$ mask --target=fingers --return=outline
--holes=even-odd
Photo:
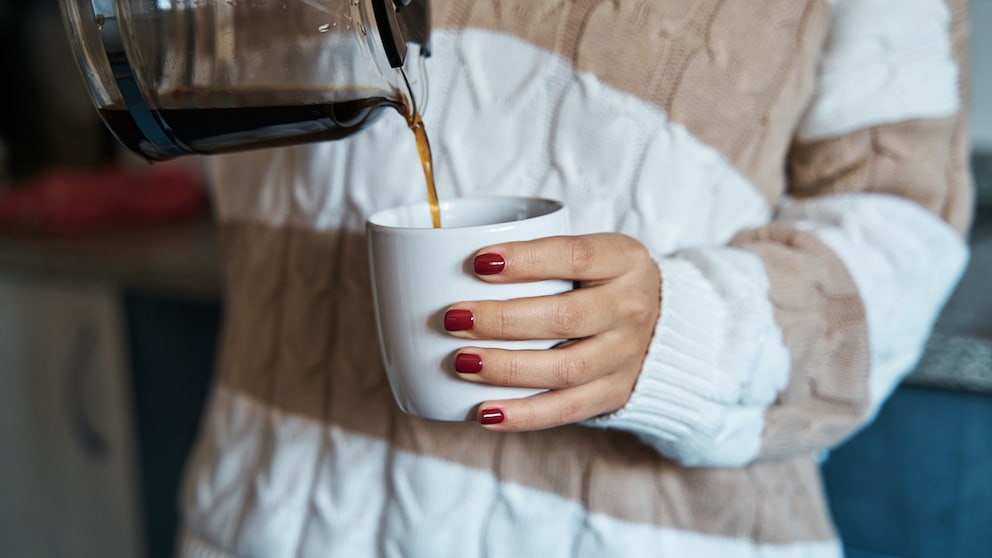
[[[473,262],[476,275],[487,282],[506,283],[552,279],[576,280],[581,288],[550,296],[498,301],[492,300],[459,302],[445,312],[444,327],[451,335],[470,340],[568,339],[567,343],[545,351],[521,351],[466,347],[457,352],[454,365],[462,380],[477,383],[549,390],[528,398],[486,402],[480,406],[478,421],[487,428],[506,431],[533,430],[573,423],[621,408],[628,400],[639,375],[658,318],[661,278],[657,267],[641,243],[625,235],[608,233],[575,237],[555,237],[496,245],[478,251]]]
[[[554,349],[539,351],[514,351],[468,347],[459,351],[455,359],[456,370],[462,379],[475,383],[545,389],[550,391],[522,399],[484,402],[479,408],[477,421],[488,429],[504,431],[523,431],[543,429],[572,423],[620,409],[629,398],[639,374],[640,360],[636,352],[630,350],[632,343],[607,334],[598,337],[570,343]],[[614,350],[627,358],[610,358]]]
[[[458,351],[454,359],[455,370],[464,381],[489,385],[561,390],[582,385],[619,371],[640,368],[640,355],[631,337],[612,332],[546,350],[509,350],[466,347]]]
[[[485,402],[480,405],[477,418],[479,423],[486,429],[505,432],[538,430],[570,424],[617,410],[623,406],[629,398],[636,378],[607,376],[594,381],[564,390],[549,391],[526,398]]]
[[[473,259],[475,273],[484,280],[497,283],[530,281],[546,279],[563,279],[577,281],[597,281],[609,279],[623,274],[641,259],[650,258],[642,243],[621,234],[604,233],[579,236],[562,236],[490,246],[479,251]]]
[[[464,339],[572,339],[586,337],[617,327],[629,327],[656,310],[659,279],[657,267],[641,243],[625,235],[604,233],[572,237],[554,237],[497,245],[481,250],[474,259],[474,268],[479,277],[490,282],[510,282],[558,279],[577,281],[583,287],[560,295],[503,301],[480,301],[457,303],[445,313],[444,327],[451,334]]]
[[[510,340],[533,339],[566,339],[586,337],[608,329],[615,323],[614,307],[600,303],[599,293],[593,293],[592,289],[572,290],[558,295],[499,301],[478,301],[461,303],[446,311],[444,318],[444,328],[453,335],[465,339],[487,339]]]
[[[588,337],[614,329],[635,330],[653,326],[658,313],[660,285],[657,268],[652,265],[644,274],[644,279],[632,277],[569,291],[555,295],[497,301],[493,300],[461,302],[447,309],[444,315],[444,329],[453,336],[470,340],[575,339]]]

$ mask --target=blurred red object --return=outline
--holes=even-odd
[[[202,176],[195,169],[176,165],[154,165],[138,170],[118,164],[96,169],[53,169],[14,185],[0,196],[0,228],[5,231],[62,235],[73,235],[163,224],[209,213],[209,202]]]

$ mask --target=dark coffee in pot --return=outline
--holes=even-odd
[[[160,108],[155,112],[175,142],[192,153],[212,154],[340,139],[363,129],[375,120],[383,107],[392,107],[401,112],[406,110],[402,102],[379,95],[344,94],[334,91],[294,91],[274,89],[239,89],[235,90],[180,90],[159,97]],[[109,106],[100,109],[101,115],[123,144],[136,153],[146,152],[139,145],[146,138],[124,106]]]

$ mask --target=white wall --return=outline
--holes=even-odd
[[[971,119],[971,134],[974,149],[992,153],[992,0],[972,0],[972,69],[973,77]]]

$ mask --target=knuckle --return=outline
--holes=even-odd
[[[624,238],[628,241],[625,244],[627,248],[626,255],[632,259],[635,259],[643,262],[652,260],[649,250],[644,244],[631,237],[628,236]]]
[[[633,237],[625,234],[621,234],[616,237],[617,244],[617,248],[626,259],[642,260],[650,258],[650,254],[646,246],[641,242]]]
[[[520,421],[519,425],[527,429],[537,428],[540,423],[538,410],[536,409],[534,405],[528,405]]]
[[[588,367],[585,361],[569,359],[560,359],[555,362],[553,374],[554,384],[559,388],[566,388],[575,386],[583,383],[585,378]]]
[[[623,317],[623,321],[641,326],[647,324],[653,320],[654,315],[657,310],[657,303],[650,298],[643,296],[626,296],[622,298],[617,307]]]
[[[553,333],[559,337],[573,337],[575,332],[579,331],[585,320],[583,309],[571,301],[565,300],[559,300],[554,306],[552,318],[552,325]]]
[[[612,375],[625,368],[630,367],[635,367],[639,370],[647,351],[650,340],[647,336],[634,333],[616,332],[616,334],[611,336],[611,340],[613,351],[613,357],[610,363],[609,371],[605,375]]]
[[[569,250],[570,264],[573,270],[577,272],[585,271],[593,264],[595,257],[595,250],[592,242],[588,239],[584,237],[571,237]]]
[[[541,264],[542,260],[540,252],[528,244],[525,243],[520,245],[515,245],[511,250],[507,250],[505,256],[513,263],[506,269],[514,276],[528,276]]]
[[[525,360],[514,354],[507,359],[503,373],[503,379],[505,384],[509,386],[521,386],[526,376]]]
[[[582,418],[580,414],[582,406],[576,402],[566,398],[558,402],[558,424],[562,425],[576,422]]]
[[[506,305],[496,305],[495,312],[497,318],[495,324],[497,337],[503,338],[511,334],[515,326],[516,320],[511,308]]]

